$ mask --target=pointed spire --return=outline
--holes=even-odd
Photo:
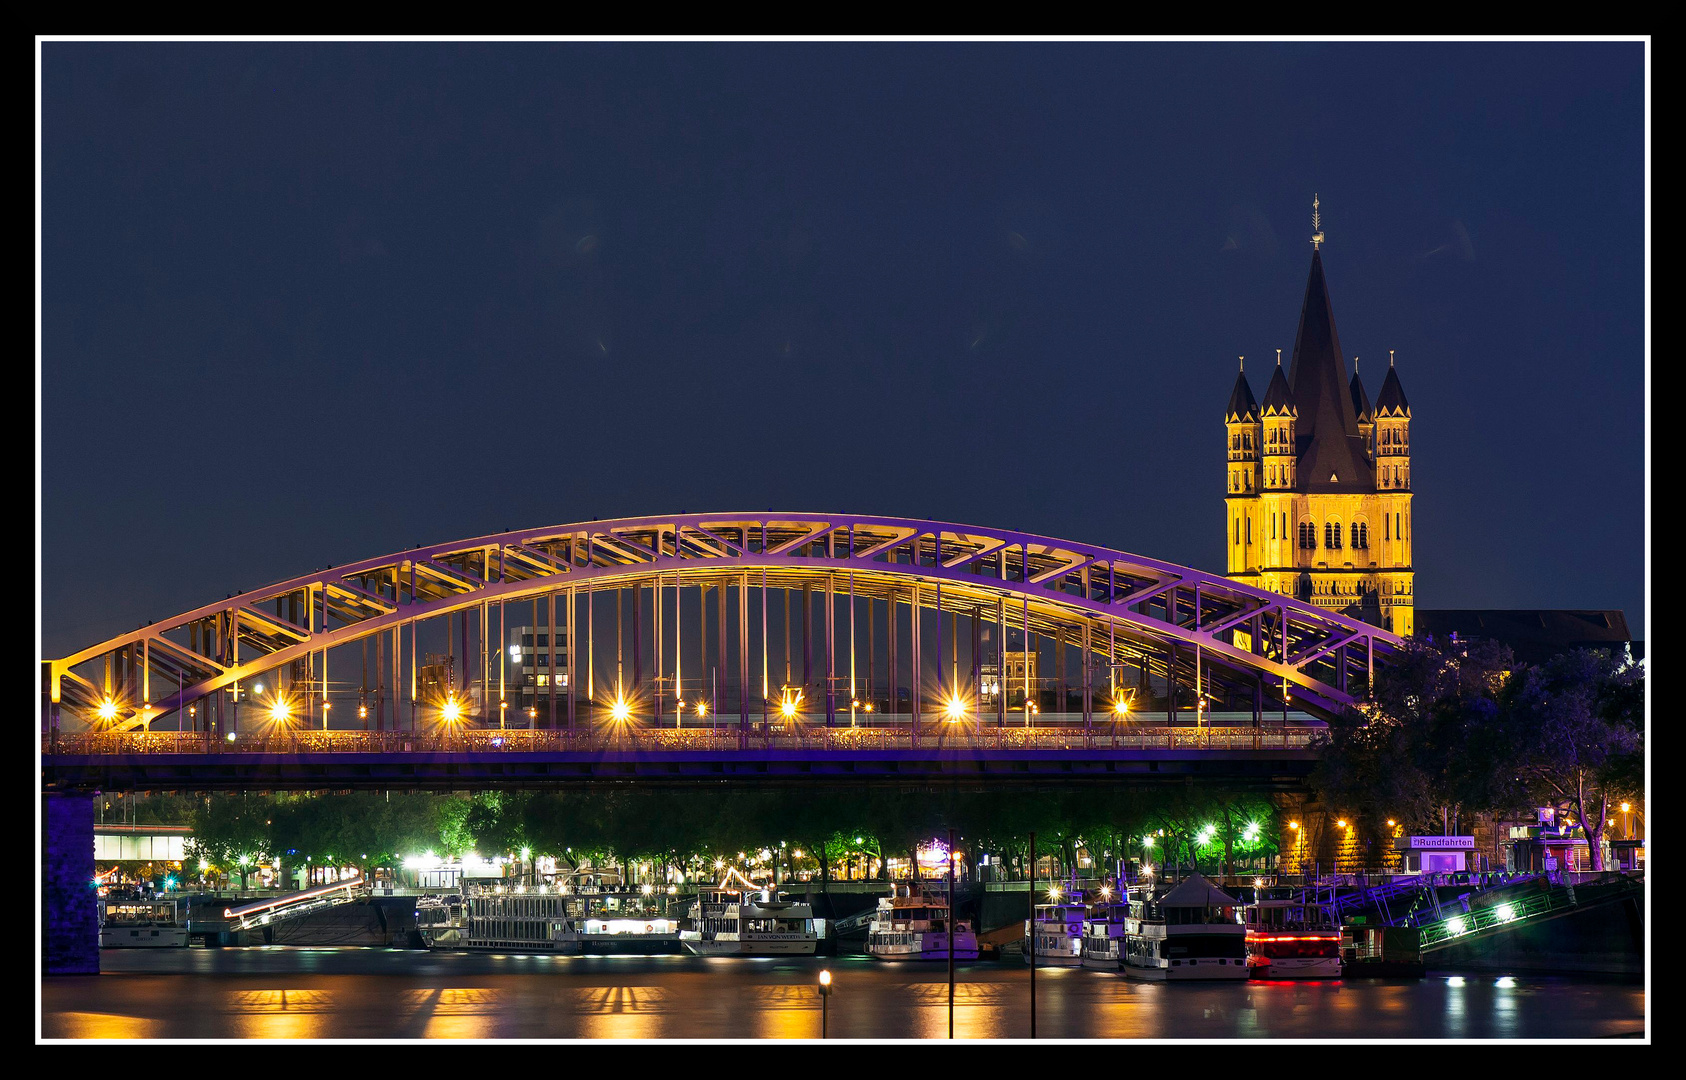
[[[1301,477],[1337,477],[1334,481],[1313,481],[1310,491],[1362,491],[1373,488],[1373,473],[1358,426],[1357,413],[1348,383],[1320,253],[1314,252],[1288,377],[1298,412],[1297,441]]]
[[[1314,193],[1313,233],[1312,242],[1315,250],[1320,250],[1320,245],[1325,239],[1321,226],[1318,196]]]
[[[1243,371],[1239,373],[1225,412],[1225,423],[1256,422],[1259,418],[1259,410]]]
[[[1410,408],[1393,363],[1393,351],[1390,349],[1390,368],[1376,399],[1375,414],[1379,417],[1410,417]]]
[[[1374,414],[1369,399],[1358,374],[1358,357],[1354,356],[1353,374],[1349,387],[1357,422],[1361,425],[1373,422]]]
[[[1291,389],[1282,367],[1278,364],[1268,385],[1263,404],[1263,415],[1267,416],[1280,415],[1293,416],[1297,413]]]

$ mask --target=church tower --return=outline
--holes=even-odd
[[[1239,376],[1224,417],[1228,441],[1227,574],[1241,582],[1281,593],[1409,636],[1414,630],[1408,429],[1411,412],[1392,361],[1373,408],[1355,367],[1349,379],[1338,338],[1322,262],[1319,204],[1314,200],[1314,252],[1290,365],[1284,374],[1280,357],[1261,405],[1255,405],[1244,374]]]

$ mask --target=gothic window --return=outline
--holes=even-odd
[[[1341,527],[1338,522],[1330,522],[1325,524],[1325,547],[1329,549],[1341,549],[1343,537]]]
[[[1353,522],[1350,528],[1350,539],[1351,547],[1356,550],[1362,550],[1368,548],[1367,524]]]

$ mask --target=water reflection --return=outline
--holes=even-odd
[[[842,957],[748,962],[728,958],[500,956],[370,950],[263,951],[230,949],[107,958],[108,974],[97,979],[43,979],[42,1032],[49,1038],[748,1038],[807,1039],[819,1036],[818,971],[831,969],[836,990],[829,1003],[829,1031],[834,1039],[947,1038],[949,1010],[946,967]],[[1517,976],[1461,976],[1400,980],[1154,984],[1082,968],[1037,972],[1037,1030],[1042,1038],[1552,1038],[1618,1034],[1642,1029],[1645,1000],[1641,985]],[[959,1039],[1024,1038],[1029,1035],[1029,975],[1021,965],[977,964],[957,970],[953,1032]]]
[[[162,1034],[158,1022],[139,1017],[108,1013],[69,1011],[56,1015],[52,1024],[47,1024],[44,1017],[44,1034],[50,1038],[95,1039],[132,1039],[156,1037]]]

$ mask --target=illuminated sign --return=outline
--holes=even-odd
[[[1473,850],[1475,845],[1473,836],[1410,836],[1408,840],[1408,848],[1420,850]]]

